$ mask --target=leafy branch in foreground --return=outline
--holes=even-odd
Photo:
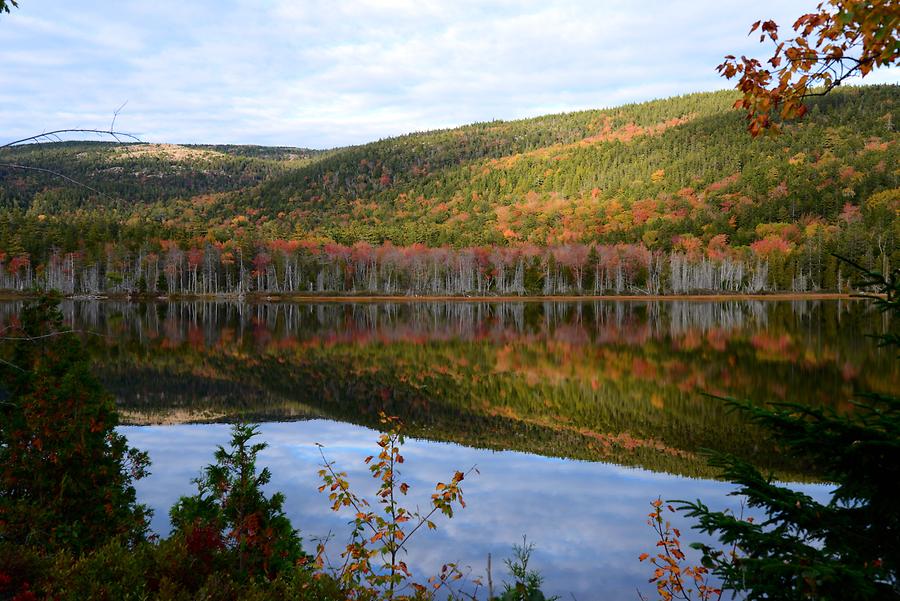
[[[750,132],[754,135],[775,127],[772,115],[777,113],[783,120],[803,117],[807,110],[804,99],[810,96],[824,95],[852,76],[864,77],[876,68],[894,65],[900,56],[900,13],[895,2],[888,0],[829,0],[819,3],[815,11],[801,16],[792,24],[797,37],[785,40],[779,38],[778,25],[772,20],[754,22],[749,33],[760,31],[760,42],[771,41],[775,46],[774,54],[766,62],[768,66],[754,58],[729,56],[716,69],[727,79],[739,76],[737,88],[744,96],[734,104],[746,112]]]
[[[653,576],[648,581],[655,584],[658,597],[665,601],[676,599],[684,601],[714,601],[721,599],[723,590],[711,584],[709,565],[686,565],[686,556],[681,547],[681,534],[678,528],[673,527],[670,521],[665,518],[663,512],[665,508],[672,514],[676,510],[670,505],[665,505],[660,498],[651,502],[652,509],[648,516],[647,524],[654,530],[658,539],[656,545],[658,551],[653,554],[643,553],[638,557],[641,562],[648,561],[654,568]],[[726,561],[735,559],[736,553],[734,547],[727,557],[722,557]],[[639,597],[643,600],[643,595],[638,591]]]
[[[900,512],[896,511],[900,490],[900,401],[894,396],[864,392],[847,413],[789,403],[764,406],[728,398],[722,400],[768,430],[785,451],[807,463],[821,479],[835,484],[827,503],[774,481],[746,462],[725,454],[712,454],[710,464],[722,470],[722,477],[740,486],[733,494],[745,498],[749,507],[760,510],[765,517],[757,522],[744,521],[726,512],[713,511],[701,501],[671,501],[696,522],[694,528],[711,535],[738,552],[731,556],[706,544],[691,545],[703,551],[703,564],[722,580],[722,588],[745,594],[747,599],[900,600]],[[886,275],[863,269],[864,284],[875,289],[870,296],[880,309],[900,318],[900,299],[897,273]],[[897,336],[889,333],[876,336],[883,346],[898,346]]]
[[[399,419],[381,414],[381,422],[388,429],[378,438],[379,454],[365,459],[371,474],[379,483],[374,503],[381,511],[373,510],[373,503],[351,491],[346,472],[338,472],[321,450],[323,466],[319,473],[323,482],[318,491],[328,493],[334,512],[349,508],[355,512],[350,540],[342,553],[343,563],[339,566],[328,566],[347,588],[349,594],[357,598],[376,598],[397,599],[433,593],[443,588],[454,595],[453,584],[465,576],[456,564],[445,564],[440,575],[430,579],[431,589],[411,580],[412,575],[407,565],[400,557],[408,542],[423,526],[433,530],[437,527],[433,519],[438,512],[452,519],[456,507],[465,508],[461,483],[467,475],[478,471],[474,466],[466,473],[457,470],[447,483],[438,482],[431,497],[430,508],[424,512],[408,509],[401,505],[400,497],[407,495],[410,486],[400,480],[399,466],[405,462],[399,450],[405,440]],[[328,560],[323,542],[319,544],[317,563],[322,568]]]

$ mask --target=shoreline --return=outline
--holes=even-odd
[[[151,303],[193,301],[227,301],[251,303],[295,303],[299,304],[332,303],[397,303],[442,302],[479,303],[613,301],[683,301],[706,302],[741,301],[747,300],[762,301],[831,300],[865,300],[856,294],[831,292],[811,293],[772,292],[768,293],[711,293],[652,295],[631,294],[627,295],[491,295],[469,296],[443,295],[366,295],[338,294],[318,295],[291,293],[253,293],[242,295],[227,294],[209,295],[197,294],[151,295],[102,294],[93,296],[83,295],[58,295],[59,299],[82,301],[123,301],[137,303]],[[28,300],[40,296],[30,292],[0,291],[0,301]]]

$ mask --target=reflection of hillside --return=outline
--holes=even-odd
[[[143,395],[137,406],[122,398],[134,421],[158,423],[174,412],[184,413],[184,421],[210,421],[210,416],[251,412],[267,419],[290,419],[291,410],[305,418],[304,406],[314,406],[317,414],[364,425],[376,425],[379,410],[403,416],[415,435],[487,448],[524,450],[544,454],[643,466],[668,472],[705,475],[704,462],[693,453],[702,446],[744,454],[757,446],[755,433],[718,403],[676,390],[660,390],[650,381],[607,380],[587,386],[577,380],[530,384],[517,376],[475,368],[493,352],[488,347],[452,344],[423,347],[396,343],[388,345],[312,347],[266,352],[257,358],[217,348],[199,357],[188,345],[173,351],[182,361],[164,361],[159,372],[146,371],[132,386],[164,386],[167,381],[183,383],[168,389],[165,395]],[[195,395],[207,385],[202,374],[212,369],[227,374],[248,391],[244,397]],[[756,460],[776,468],[780,465],[771,450],[758,449]],[[113,370],[130,372],[126,358],[120,356]],[[106,363],[101,361],[101,375],[107,379]]]
[[[186,370],[180,368],[171,360],[152,360],[148,363],[143,360],[133,363],[127,360],[110,363],[100,363],[98,367],[105,384],[116,397],[122,409],[122,422],[128,424],[153,424],[231,421],[239,415],[249,420],[298,419],[319,416],[314,410],[284,398],[252,383],[233,378],[228,380],[228,375],[209,377],[209,366],[193,364]],[[176,349],[168,359],[183,357]]]
[[[725,410],[721,402],[696,393],[701,390],[751,398],[833,405],[847,400],[855,389],[890,390],[898,381],[897,367],[858,333],[883,326],[861,303],[768,303],[755,302],[681,303],[450,303],[339,305],[192,303],[137,305],[114,303],[65,303],[66,314],[75,327],[105,334],[86,337],[102,377],[119,398],[129,422],[218,421],[241,414],[253,419],[277,420],[324,416],[372,426],[380,409],[404,417],[415,435],[488,448],[509,448],[551,455],[618,462],[685,474],[704,475],[704,461],[695,454],[704,447],[740,454],[774,469],[793,469],[738,416]],[[5,321],[16,311],[12,305],[0,305]]]

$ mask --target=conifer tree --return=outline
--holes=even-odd
[[[824,504],[761,473],[749,463],[723,453],[712,456],[711,464],[722,469],[723,477],[740,486],[733,494],[744,496],[750,508],[760,509],[766,518],[752,523],[727,512],[713,511],[701,501],[680,503],[680,508],[697,521],[695,528],[718,537],[720,542],[735,552],[724,552],[709,545],[695,544],[704,554],[703,563],[721,577],[725,588],[745,594],[747,599],[881,600],[900,599],[900,511],[896,510],[900,491],[900,397],[863,392],[849,413],[791,403],[767,406],[727,399],[729,404],[769,430],[786,452],[805,462],[811,471],[836,486]],[[871,297],[880,309],[900,319],[900,268],[889,274],[863,270],[865,277],[860,286],[878,291]],[[894,349],[900,347],[900,338],[895,332],[876,336],[880,345]]]
[[[32,546],[46,552],[65,548],[77,554],[97,548],[117,536],[129,544],[145,538],[149,510],[137,503],[133,481],[145,475],[149,462],[146,454],[129,447],[125,438],[114,430],[118,423],[114,401],[94,377],[79,339],[62,325],[62,316],[51,298],[43,298],[23,307],[21,327],[5,333],[5,342],[12,344],[12,350],[0,367],[0,542]]]
[[[283,511],[284,495],[276,492],[267,498],[262,489],[270,481],[271,475],[268,468],[257,471],[257,456],[268,444],[251,442],[259,433],[256,425],[236,424],[232,429],[230,451],[220,446],[215,453],[215,463],[207,466],[201,477],[194,480],[199,493],[191,497],[183,496],[169,512],[175,531],[194,538],[198,532],[213,537],[218,543],[212,546],[225,550],[234,570],[243,577],[261,577],[272,578],[287,570],[306,557],[301,548],[301,539]]]

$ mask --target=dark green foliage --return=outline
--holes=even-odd
[[[23,308],[21,327],[5,333],[5,343],[14,345],[0,369],[0,542],[28,545],[47,551],[66,549],[78,554],[95,548],[117,537],[129,545],[145,538],[147,510],[137,503],[132,481],[143,476],[149,463],[147,455],[129,447],[124,437],[116,433],[117,417],[113,400],[92,375],[88,358],[76,336],[62,327],[62,317],[51,298],[43,298]]]
[[[169,513],[176,534],[184,536],[188,546],[200,561],[212,561],[215,555],[223,553],[229,556],[239,577],[260,577],[273,578],[307,559],[301,548],[301,540],[283,511],[284,496],[278,492],[267,498],[262,490],[272,477],[267,467],[257,473],[256,462],[257,454],[268,446],[264,443],[251,443],[251,439],[259,433],[256,426],[237,424],[232,428],[231,452],[219,447],[215,453],[216,463],[207,466],[202,476],[196,479],[198,494],[191,497],[182,497]]]
[[[334,580],[323,574],[316,575],[306,567],[294,567],[285,571],[273,580],[241,580],[227,566],[213,565],[205,568],[192,562],[184,537],[175,536],[155,544],[145,542],[131,548],[113,542],[80,557],[67,552],[60,552],[50,556],[42,555],[29,548],[0,543],[0,599],[76,601],[94,600],[121,601],[152,599],[162,601],[236,601],[341,600],[347,597]]]
[[[213,209],[217,214],[227,208],[258,207],[271,219],[280,212],[297,216],[303,232],[319,232],[347,245],[361,239],[376,243],[387,239],[399,245],[413,244],[466,246],[505,243],[499,222],[508,222],[521,239],[544,245],[565,239],[606,243],[635,242],[646,232],[662,233],[674,224],[674,235],[690,232],[708,239],[711,234],[726,233],[733,244],[750,244],[757,224],[815,218],[834,222],[846,202],[860,205],[874,192],[897,184],[886,166],[897,160],[893,143],[883,151],[866,146],[869,140],[891,140],[896,136],[883,118],[896,100],[896,86],[849,89],[815,101],[809,119],[786,130],[782,137],[747,141],[740,115],[730,110],[736,95],[730,92],[689,95],[610,109],[544,116],[526,120],[476,124],[454,129],[413,134],[338,150],[296,170],[235,194],[231,201]],[[631,203],[644,200],[655,202],[660,216],[630,228]],[[662,249],[669,249],[673,235],[658,235]],[[609,227],[611,219],[625,215],[624,228]],[[787,182],[786,197],[776,192],[781,182]],[[664,171],[661,180],[652,178],[656,170]],[[511,211],[501,220],[498,208]]]
[[[769,407],[728,400],[731,405],[770,431],[787,452],[805,461],[827,481],[836,483],[829,501],[824,504],[774,481],[747,463],[729,455],[714,455],[711,464],[722,469],[722,476],[740,486],[734,494],[745,496],[750,507],[763,510],[766,519],[753,523],[728,513],[713,511],[701,502],[681,502],[680,509],[697,520],[696,529],[718,536],[721,543],[736,550],[735,556],[703,544],[704,560],[724,581],[725,587],[746,594],[748,599],[768,599],[873,600],[900,599],[900,511],[896,510],[900,492],[900,397],[863,393],[848,413],[793,404],[779,404]],[[866,270],[864,283],[882,293],[872,297],[881,309],[900,317],[900,269],[887,276]],[[897,335],[880,336],[883,345],[897,345]]]

